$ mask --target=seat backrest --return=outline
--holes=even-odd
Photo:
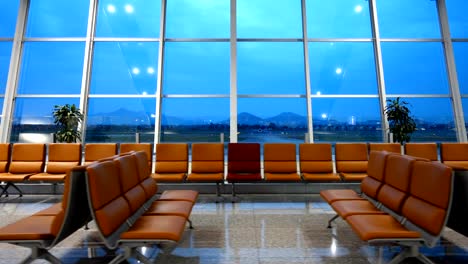
[[[269,173],[296,173],[297,171],[296,149],[296,145],[292,143],[264,143],[264,172]]]
[[[401,145],[398,143],[369,143],[369,152],[374,151],[384,151],[401,154]]]
[[[224,143],[192,143],[192,163],[191,161],[192,168],[192,173],[224,173]]]
[[[260,143],[228,143],[228,173],[260,173],[261,169],[260,158]]]
[[[413,166],[410,185],[410,194],[403,206],[402,213],[410,222],[421,228],[430,235],[434,236],[431,247],[436,242],[441,233],[443,228],[446,224],[448,217],[452,198],[453,182],[453,176],[451,168],[439,162],[420,161],[416,161]]]
[[[152,151],[152,144],[148,143],[121,143],[120,146],[120,153],[124,153],[134,151],[143,151],[147,154],[148,164],[148,165],[151,170],[152,166],[152,156],[153,158]]]
[[[45,164],[45,144],[31,143],[14,143],[12,149],[12,157],[11,162],[9,168],[9,173],[39,173],[43,172]]]
[[[435,143],[406,143],[404,148],[405,150],[405,154],[407,155],[424,158],[432,161],[436,161],[438,160],[437,149],[437,144]]]
[[[156,145],[156,164],[155,173],[186,173],[188,170],[188,144],[184,143],[161,143]]]
[[[367,170],[368,157],[367,144],[365,143],[335,143],[335,154],[336,168],[337,172],[360,173],[365,173]]]
[[[142,207],[146,200],[146,194],[143,188],[139,183],[139,178],[137,164],[136,159],[134,155],[127,155],[116,158],[114,161],[117,166],[119,173],[121,185],[121,190],[125,198],[129,204],[132,214]]]
[[[417,158],[410,156],[393,154],[395,155],[389,155],[386,162],[384,184],[378,193],[378,200],[386,207],[397,214],[401,216],[401,208],[405,199],[407,198],[409,190],[410,175],[411,175],[413,165]]]
[[[468,143],[441,143],[441,161],[447,165],[456,167],[460,166],[464,167],[468,167]]]
[[[146,153],[142,151],[138,151],[131,154],[135,157],[140,183],[140,184],[144,190],[146,195],[146,198],[149,199],[153,197],[157,192],[157,186],[155,181],[151,178],[150,173],[150,169],[149,169],[146,161],[147,159]]]
[[[51,173],[65,173],[72,168],[81,164],[81,144],[77,143],[50,143],[48,146],[48,160],[47,165],[46,172]]]
[[[8,171],[9,163],[10,165],[11,153],[11,144],[7,143],[0,143],[0,173],[3,173]]]
[[[361,183],[361,190],[365,195],[374,199],[377,199],[378,192],[384,183],[384,179],[386,164],[386,160],[390,153],[386,151],[371,151],[369,155],[369,159],[368,163],[367,172],[368,177],[364,178]]]
[[[87,143],[85,146],[85,165],[95,161],[108,158],[117,154],[117,144],[115,143]]]
[[[114,161],[110,160],[107,161],[97,162],[87,166],[86,180],[88,199],[91,213],[98,229],[103,237],[103,240],[109,248],[115,248],[118,237],[114,234],[118,234],[127,228],[126,222],[131,214],[130,206],[122,194],[121,189],[119,170]]]
[[[333,173],[332,148],[331,144],[327,143],[304,143],[299,145],[300,171],[304,173]]]

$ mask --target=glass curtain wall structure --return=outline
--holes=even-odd
[[[55,131],[52,115],[54,105],[75,104],[86,114],[82,129],[85,142],[313,142],[359,141],[366,142],[388,141],[388,126],[383,113],[387,100],[400,97],[407,101],[418,126],[411,141],[467,141],[466,128],[468,113],[468,32],[468,18],[461,13],[468,8],[465,0],[351,0],[283,0],[279,1],[257,0],[89,0],[85,1],[35,0],[7,1],[0,13],[0,100],[2,105],[1,136],[3,142],[17,142],[21,133],[51,133]]]

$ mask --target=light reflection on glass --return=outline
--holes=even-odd
[[[324,113],[320,116],[324,119],[328,118],[327,117],[327,114],[325,113]]]
[[[133,74],[138,75],[140,73],[140,69],[136,67],[132,69]]]
[[[154,74],[155,72],[154,68],[152,67],[148,67],[147,69],[147,73],[150,74]]]
[[[113,5],[109,4],[108,6],[107,4],[107,11],[110,13],[115,13],[116,11],[116,7]]]
[[[358,13],[362,12],[363,9],[361,5],[357,5],[354,9],[355,12]]]
[[[336,68],[335,72],[337,73],[335,74],[341,74],[342,72],[342,68]]]
[[[134,12],[134,7],[131,5],[127,4],[128,5],[125,5],[124,9],[126,10],[124,11],[130,14]]]

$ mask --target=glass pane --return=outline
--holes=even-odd
[[[467,61],[468,55],[468,42],[454,42],[453,45],[454,52],[456,65],[456,68],[460,90],[461,94],[468,94],[468,59]]]
[[[161,132],[160,142],[220,142],[221,133],[224,133],[224,140],[229,142],[229,129],[230,125],[229,102],[229,98],[163,98],[162,103]]]
[[[440,32],[437,8],[437,1],[431,0],[377,0],[377,9],[379,24],[380,34],[382,38],[440,38]]]
[[[381,43],[386,90],[388,94],[448,94],[448,82],[442,43],[434,42],[403,43],[387,42]]]
[[[308,38],[369,38],[372,36],[371,27],[371,22],[369,10],[369,1],[365,0],[349,0],[345,1],[339,0],[329,0],[325,1],[321,0],[306,0],[307,20],[307,28]]]
[[[239,38],[302,38],[302,21],[301,0],[277,0],[273,1],[269,0],[237,0],[237,32]]]
[[[348,142],[367,142],[382,141],[382,131],[380,107],[378,98],[313,98],[312,103],[314,142],[333,142],[337,141]]]
[[[237,53],[238,59],[237,65],[238,77],[238,94],[305,94],[305,84],[304,61],[303,43],[299,42],[239,42]]]
[[[238,101],[238,142],[284,142],[303,143],[305,139],[305,133],[307,133],[307,112],[306,99],[300,98],[240,98]]]
[[[12,44],[12,42],[0,42],[0,94],[4,94],[6,86],[8,75],[10,63]]]
[[[28,15],[26,33],[26,37],[86,37],[89,8],[89,0],[85,1],[73,1],[51,0],[41,0],[39,1],[30,1],[29,13]]]
[[[168,0],[166,10],[166,37],[171,38],[229,38],[230,32],[230,0],[205,0],[201,1],[185,0]]]
[[[411,115],[416,120],[416,130],[411,137],[411,141],[422,142],[433,142],[456,141],[456,134],[451,103],[449,98],[402,98],[402,100],[409,103],[408,107],[410,110]],[[394,99],[393,97],[388,99]]]
[[[144,37],[159,38],[160,32],[160,23],[161,1],[149,0],[99,0],[96,33],[96,37]]]
[[[154,143],[155,106],[156,102],[154,98],[90,98],[89,101],[86,134],[85,142],[136,142],[136,132],[140,133],[140,142],[150,143]]]
[[[4,98],[2,97],[0,97],[0,110],[1,108],[0,113],[0,118],[1,116],[0,120],[0,122],[2,117],[3,119],[3,112],[2,114],[3,108]]]
[[[446,5],[447,9],[451,36],[453,38],[468,38],[468,30],[467,32],[468,24],[468,18],[466,15],[466,10],[468,10],[468,1],[464,0],[445,0]]]
[[[229,43],[213,42],[215,43],[201,42],[190,42],[186,43],[180,42],[168,42],[165,47],[163,88],[164,94],[229,94],[230,88],[230,48]]]
[[[315,42],[309,44],[310,81],[311,81],[312,94],[377,94],[377,85],[373,44],[358,42],[354,43],[350,42]]]
[[[468,98],[462,98],[462,103],[464,116],[465,122],[465,127],[468,133]]]
[[[19,79],[18,94],[80,94],[81,88],[85,42],[26,42],[23,47],[22,61],[20,75]]]
[[[79,106],[79,98],[16,98],[15,102],[11,137],[10,142],[17,142],[20,133],[55,133],[57,130],[52,113],[55,105],[75,104],[75,105]]]
[[[93,60],[92,77],[90,90],[92,94],[139,94],[143,95],[150,94],[155,94],[157,83],[157,72],[158,50],[159,43],[153,42],[99,42],[95,44]]]
[[[0,37],[14,37],[17,17],[18,13],[19,5],[20,0],[11,0],[7,1],[2,1],[2,8],[0,8]]]

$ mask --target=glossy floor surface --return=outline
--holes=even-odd
[[[224,203],[214,203],[214,196],[201,196],[192,213],[192,219],[195,229],[191,230],[187,228],[183,240],[171,255],[163,255],[157,248],[145,248],[141,251],[157,263],[183,264],[214,263],[327,263],[383,263],[389,260],[399,251],[399,247],[377,247],[369,246],[358,238],[347,224],[340,219],[336,220],[332,229],[326,229],[327,220],[334,215],[333,210],[316,195],[290,195],[256,196],[242,195],[238,203],[231,203],[228,198]],[[108,263],[111,259],[102,248],[87,249],[87,245],[99,240],[91,222],[90,230],[81,229],[52,249],[51,253],[59,258],[65,263]],[[27,195],[23,197],[1,197],[0,202],[0,225],[2,226],[41,210],[60,200],[61,196],[37,196]],[[446,228],[439,245],[431,249],[423,248],[423,253],[436,263],[468,263],[468,238]],[[3,243],[0,243],[0,263],[19,263],[30,253],[29,249]],[[409,259],[404,263],[421,263],[416,260]],[[37,260],[33,263],[48,263],[42,260]],[[130,263],[139,263],[131,259]]]

